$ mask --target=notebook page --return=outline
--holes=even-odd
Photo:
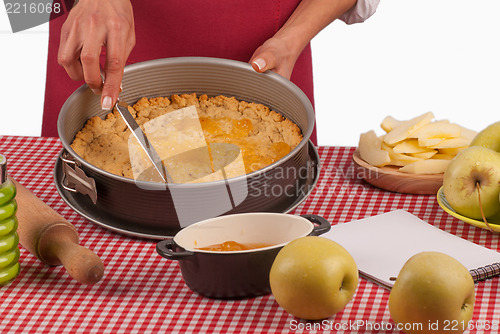
[[[390,277],[396,277],[406,261],[412,256],[423,251],[438,251],[452,256],[470,270],[500,262],[500,253],[486,248],[442,230],[424,221],[404,210],[396,210],[391,212],[346,223],[334,225],[330,231],[322,235],[340,244],[352,255],[356,262],[361,275],[389,289],[393,286],[394,282]]]

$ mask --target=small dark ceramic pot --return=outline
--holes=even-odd
[[[212,298],[229,299],[252,297],[270,293],[269,275],[271,267],[277,254],[286,244],[295,239],[306,236],[322,234],[330,230],[331,224],[324,218],[314,215],[306,215],[298,216],[289,214],[271,213],[248,213],[223,216],[207,220],[188,226],[176,234],[174,238],[163,240],[157,243],[156,249],[159,254],[167,259],[178,260],[182,275],[187,286],[192,290],[204,296]],[[234,251],[213,251],[198,249],[223,243],[228,241],[235,241],[242,244],[262,244],[271,246],[246,250]]]

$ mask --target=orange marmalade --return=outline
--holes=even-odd
[[[267,156],[257,153],[263,151],[258,149],[261,144],[247,139],[250,133],[254,130],[253,125],[251,120],[246,118],[236,120],[226,117],[216,118],[200,117],[201,126],[203,130],[208,143],[229,143],[238,145],[241,150],[246,173],[249,173],[265,167],[277,161],[287,155],[291,150],[291,146],[284,142],[276,142],[266,147],[265,151],[271,155]]]
[[[198,248],[196,248],[201,250],[216,251],[237,251],[254,249],[267,247],[272,245],[268,244],[260,244],[256,243],[248,244],[243,244],[233,241],[227,241],[222,243]]]

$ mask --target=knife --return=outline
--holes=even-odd
[[[173,183],[172,179],[164,165],[160,157],[147,137],[128,110],[128,104],[123,101],[118,100],[115,106],[118,111],[124,120],[127,126],[131,131],[134,136],[138,141],[140,145],[145,152],[149,160],[152,162],[153,166],[160,176],[165,183]]]

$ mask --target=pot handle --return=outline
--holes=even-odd
[[[79,165],[66,149],[62,149],[59,158],[62,162],[62,167],[63,177],[60,183],[63,188],[68,191],[76,193],[80,193],[84,195],[88,195],[92,201],[95,206],[97,199],[97,192],[96,183],[94,179],[86,175],[84,171],[79,166]]]
[[[173,238],[169,238],[171,239],[166,239],[158,242],[156,245],[156,250],[162,257],[173,260],[180,260],[190,256],[192,256],[196,253],[189,251],[184,250],[182,251],[175,251],[173,246],[175,245]]]
[[[315,225],[312,232],[309,235],[316,236],[323,234],[327,232],[331,229],[331,224],[329,221],[322,217],[317,215],[311,214],[305,214],[300,216],[308,220]]]

